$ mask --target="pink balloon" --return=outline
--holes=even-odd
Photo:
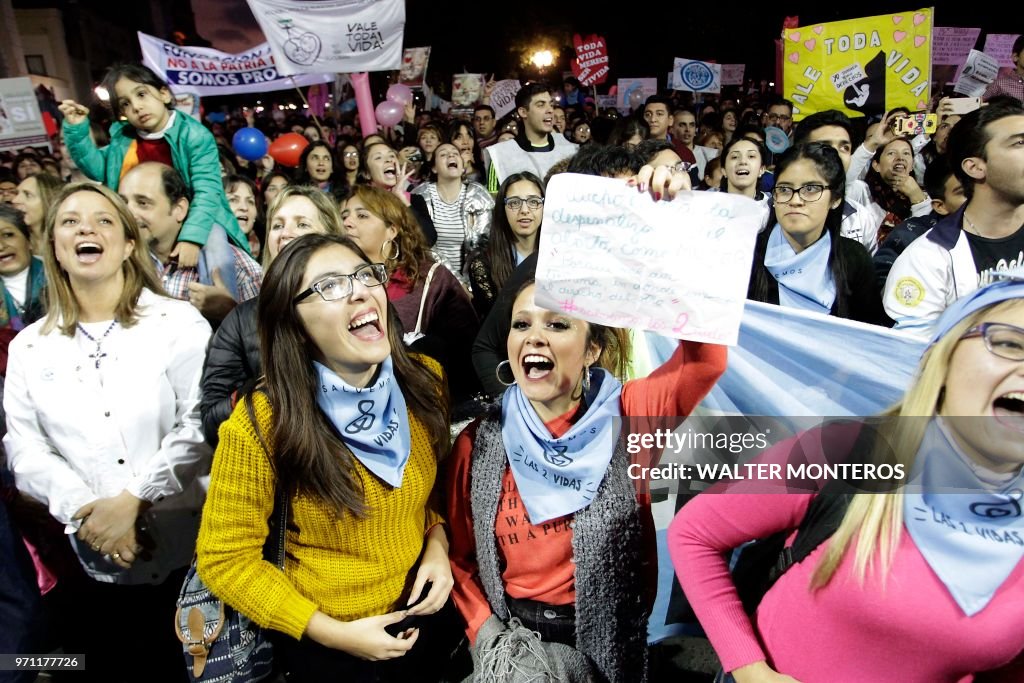
[[[362,134],[364,138],[377,133],[377,121],[374,114],[373,100],[366,72],[351,74],[351,81],[353,85]]]
[[[404,112],[404,108],[402,104],[396,101],[386,100],[378,104],[376,108],[376,118],[379,123],[386,127],[392,127],[402,120]]]
[[[397,102],[405,106],[411,104],[415,98],[412,89],[406,85],[401,83],[397,83],[390,86],[387,92],[386,100]]]

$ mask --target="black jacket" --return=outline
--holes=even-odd
[[[230,416],[236,401],[255,381],[262,373],[257,326],[257,297],[240,304],[227,316],[211,339],[209,344],[201,381],[201,415],[205,438],[214,448],[218,444],[218,428]]]
[[[936,225],[942,216],[934,211],[928,215],[912,217],[895,227],[878,249],[873,260],[876,272],[878,289],[884,296],[886,281],[895,261],[912,242]]]
[[[836,249],[844,258],[847,269],[846,296],[847,312],[843,317],[857,321],[891,327],[893,323],[885,314],[880,295],[875,284],[875,272],[870,255],[863,245],[850,238],[840,237]],[[755,247],[752,271],[747,298],[752,300],[779,305],[779,294],[778,283],[764,265],[768,242],[772,229],[760,232]],[[767,293],[758,295],[757,288],[759,279],[767,283]],[[839,296],[831,308],[830,315],[838,316]],[[837,282],[837,289],[843,291],[843,285]]]

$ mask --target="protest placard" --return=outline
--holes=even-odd
[[[496,82],[490,96],[490,106],[494,109],[495,117],[500,118],[511,112],[515,107],[515,97],[522,86],[519,80],[513,79],[507,79]]]
[[[975,50],[971,50],[954,88],[954,92],[970,97],[982,97],[988,85],[994,81],[998,74],[999,68],[998,62],[992,57],[982,52]]]
[[[49,140],[30,78],[25,77],[19,78],[0,79],[0,151],[15,150],[30,146],[48,145]]]
[[[672,89],[700,93],[706,92],[711,93],[719,93],[721,89],[721,65],[707,62],[679,58],[675,58],[671,85]]]
[[[745,64],[723,64],[721,67],[721,85],[742,85],[744,80],[745,68]]]
[[[537,269],[537,302],[541,306],[603,325],[650,330],[676,338],[735,345],[749,282],[754,242],[764,217],[762,205],[745,197],[725,193],[685,192],[672,201],[657,201],[616,179],[570,174],[553,175],[547,189]]]
[[[938,66],[958,66],[963,64],[969,53],[974,47],[981,32],[981,28],[947,27],[940,27],[936,26],[933,30],[932,64]]]
[[[214,96],[254,92],[260,93],[322,83],[331,83],[335,74],[304,74],[293,77],[283,75],[278,71],[269,43],[263,43],[241,53],[229,54],[210,48],[180,46],[138,31],[138,36],[144,64],[166,81],[174,94],[191,93],[201,96]]]
[[[782,45],[783,89],[785,97],[794,103],[793,117],[797,122],[812,113],[828,110],[838,110],[852,117],[878,114],[898,106],[904,106],[912,110],[925,110],[929,104],[932,34],[932,9],[925,8],[915,11],[784,29]],[[828,85],[835,75],[859,64],[865,78],[848,84],[842,91]]]
[[[402,48],[405,18],[405,0],[246,0],[253,14],[277,58],[278,71],[286,75],[305,73],[350,73],[376,71],[399,70],[402,63]]]
[[[628,114],[632,108],[642,107],[647,97],[658,93],[657,78],[620,78],[617,82],[617,109]]]
[[[417,48],[408,48],[404,50],[399,76],[399,82],[412,87],[422,87],[424,82],[430,55],[431,47],[421,47]]]
[[[581,85],[588,87],[605,83],[610,69],[606,42],[603,36],[593,35],[582,38],[579,34],[575,34],[573,40],[577,58],[571,64],[572,74],[579,80]]]
[[[1012,68],[1015,66],[1012,60],[1012,50],[1013,44],[1020,34],[987,34],[984,45],[983,52],[996,60],[999,66],[1005,68],[1007,67]]]
[[[480,99],[482,95],[484,87],[484,79],[483,74],[477,74],[464,73],[453,75],[452,97],[451,100],[453,105],[457,107],[470,107],[476,104]]]

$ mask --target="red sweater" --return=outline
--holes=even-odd
[[[572,561],[572,515],[534,525],[529,521],[510,469],[505,469],[495,531],[504,568],[502,576],[506,592],[510,597],[561,605],[575,603],[574,568]],[[727,347],[693,342],[683,342],[669,361],[646,378],[626,382],[621,395],[622,415],[627,416],[687,416],[713,386],[726,367]],[[477,575],[471,503],[471,458],[478,422],[474,422],[458,436],[448,465],[447,492],[451,563],[455,584],[452,595],[468,626],[467,632],[471,640],[492,612]],[[571,428],[573,414],[569,413],[545,424],[554,436],[561,436]]]

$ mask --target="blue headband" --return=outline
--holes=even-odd
[[[1024,267],[1019,267],[1012,270],[998,272],[993,276],[1001,279],[978,289],[957,300],[945,310],[938,320],[929,345],[934,344],[945,335],[957,324],[965,318],[975,312],[1001,302],[1013,299],[1024,299]]]

